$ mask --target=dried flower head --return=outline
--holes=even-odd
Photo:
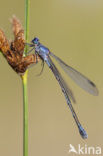
[[[0,50],[8,62],[11,67],[19,74],[24,74],[24,73],[28,67],[29,65],[34,64],[37,62],[37,59],[39,60],[39,58],[36,58],[37,57],[33,54],[29,55],[24,57],[23,54],[25,46],[24,31],[20,22],[14,15],[12,19],[12,21],[11,19],[13,33],[14,35],[14,39],[13,41],[9,43],[9,42],[5,36],[4,32],[0,29]]]

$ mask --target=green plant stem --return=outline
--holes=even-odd
[[[22,77],[23,94],[23,156],[28,156],[28,98],[27,87],[27,83],[28,71],[28,69]],[[29,30],[29,1],[31,0],[25,0],[25,38],[26,42],[28,42]],[[25,56],[26,56],[28,49],[27,45],[25,48],[24,55]]]
[[[27,77],[28,71],[26,71],[24,75],[23,77],[22,75],[22,79],[23,91],[23,156],[28,156],[28,101],[27,86]]]

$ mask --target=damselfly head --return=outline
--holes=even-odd
[[[31,42],[34,44],[38,44],[39,42],[39,40],[36,36]]]

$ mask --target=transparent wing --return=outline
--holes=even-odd
[[[67,91],[67,87],[64,80],[63,79],[60,73],[54,64],[49,56],[48,55],[48,60],[47,58],[46,62],[53,73],[60,86],[65,97],[68,105],[72,113],[72,115],[76,123],[79,130],[79,132],[83,139],[86,139],[88,136],[86,132],[80,123],[74,109],[69,98],[68,92]]]
[[[76,102],[74,95],[72,91],[65,81],[62,77],[60,73],[58,71],[58,73],[60,80],[64,87],[66,91],[66,92],[70,98],[75,104]],[[53,63],[51,59],[48,57],[49,62],[51,63]],[[52,62],[50,62],[50,61],[51,61]],[[56,68],[56,67],[55,66],[55,68]]]
[[[79,72],[74,69],[61,60],[60,58],[56,56],[52,53],[50,51],[50,55],[53,56],[62,68],[71,78],[71,79],[75,81],[76,83],[77,84],[83,89],[91,94],[96,96],[97,94],[98,96],[98,89],[97,89],[95,84],[90,80]]]

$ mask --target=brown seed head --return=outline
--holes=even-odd
[[[39,60],[39,57],[36,57],[36,55],[32,54],[24,57],[23,54],[25,46],[24,31],[22,28],[22,26],[19,20],[14,16],[13,17],[11,21],[13,29],[14,37],[14,41],[13,41],[9,43],[9,42],[6,38],[4,33],[0,28],[0,50],[3,54],[5,57],[7,61],[13,69],[15,71],[19,74],[22,75],[26,71],[29,66],[29,65],[34,64]]]

